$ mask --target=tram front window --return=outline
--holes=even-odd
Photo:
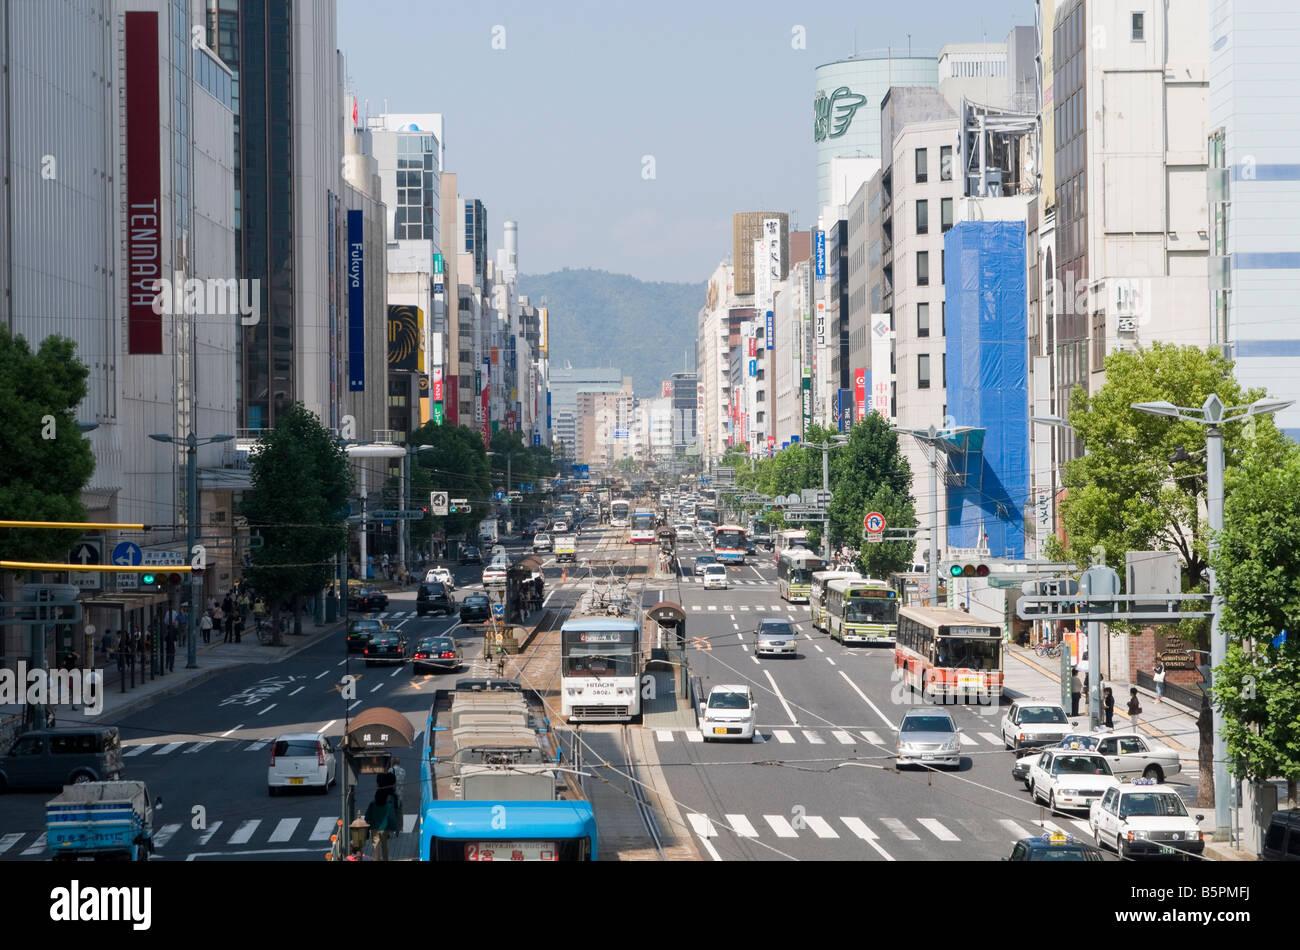
[[[604,647],[597,650],[571,650],[564,660],[563,676],[627,677],[636,675],[635,660],[630,649],[619,652]]]

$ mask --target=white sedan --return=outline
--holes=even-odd
[[[1181,771],[1181,762],[1177,752],[1135,732],[1112,732],[1099,737],[1096,752],[1107,759],[1113,773],[1120,778],[1140,776],[1162,784],[1167,777]]]
[[[709,564],[704,568],[703,585],[705,589],[729,589],[727,570],[722,564]]]
[[[695,536],[694,528],[691,524],[685,523],[680,523],[674,526],[678,540],[682,540],[689,539],[694,540]]]
[[[1105,758],[1095,753],[1060,749],[1043,751],[1029,770],[1029,781],[1031,796],[1035,802],[1042,800],[1054,811],[1067,808],[1086,809],[1101,798],[1109,788],[1118,784]]]
[[[1149,779],[1139,778],[1132,782],[1109,789],[1100,801],[1093,803],[1090,809],[1089,821],[1093,835],[1099,845],[1114,848],[1119,856],[1125,859],[1144,854],[1163,855],[1180,853],[1202,854],[1207,833],[1201,831],[1199,825],[1204,815],[1189,816],[1176,788],[1158,784]]]
[[[454,579],[449,569],[445,567],[436,567],[428,570],[424,580],[425,583],[443,583],[450,592],[455,589]]]

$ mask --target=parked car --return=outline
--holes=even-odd
[[[486,595],[479,593],[469,594],[460,605],[460,622],[465,623],[481,621],[486,622],[490,616],[490,602]]]
[[[123,770],[120,734],[117,727],[78,727],[30,730],[18,736],[5,754],[0,755],[0,791],[10,788],[56,788],[68,785],[121,779]]]
[[[1114,732],[1098,736],[1096,751],[1107,759],[1114,774],[1121,779],[1141,776],[1162,783],[1169,776],[1181,772],[1181,762],[1177,752],[1135,732]]]
[[[705,589],[729,589],[727,569],[723,564],[714,563],[704,566],[703,585]]]
[[[1042,700],[1032,699],[1013,702],[1001,722],[1001,733],[1006,749],[1022,749],[1055,744],[1079,724],[1069,720],[1060,704]]]
[[[695,576],[703,576],[708,565],[717,563],[716,557],[710,554],[706,554],[695,557],[693,564],[693,572]]]
[[[417,594],[417,615],[422,617],[427,613],[437,613],[443,615],[449,615],[455,612],[456,604],[445,586],[441,582],[422,583]]]
[[[764,618],[759,623],[754,634],[753,650],[756,657],[766,654],[797,657],[796,632],[792,623],[786,619]]]
[[[436,567],[429,570],[426,574],[424,580],[425,583],[441,583],[446,587],[449,592],[455,590],[455,584],[453,575],[449,568],[445,567]]]
[[[374,636],[387,631],[388,627],[380,620],[368,618],[354,620],[349,623],[347,639],[347,653],[362,653]]]
[[[430,670],[457,671],[463,666],[463,659],[461,651],[453,638],[444,636],[423,638],[417,645],[412,657],[412,674]]]
[[[1073,835],[1060,832],[1050,832],[1040,836],[1024,838],[1016,842],[1010,856],[1004,859],[1008,861],[1104,861],[1104,853],[1097,847],[1075,840]]]
[[[335,751],[328,738],[319,732],[281,735],[272,744],[267,776],[268,794],[274,797],[280,789],[292,787],[314,787],[323,795],[336,780],[336,764]]]
[[[1054,811],[1061,809],[1087,809],[1104,795],[1108,789],[1118,783],[1105,758],[1097,753],[1058,749],[1043,752],[1036,763],[1029,768],[1029,780],[1031,798],[1034,802],[1043,801]]]
[[[704,741],[722,738],[732,738],[754,740],[756,725],[756,703],[752,689],[745,685],[721,685],[713,687],[702,709],[700,720],[701,731]]]
[[[1300,808],[1274,811],[1265,833],[1260,860],[1275,861],[1300,862]]]
[[[482,565],[482,557],[477,547],[473,545],[467,545],[461,548],[459,559],[460,565],[475,564]]]
[[[905,714],[899,727],[896,766],[913,765],[944,765],[956,768],[960,766],[960,743],[959,730],[950,715],[944,711],[921,710],[910,710]]]
[[[348,609],[353,611],[368,612],[382,611],[388,609],[389,599],[386,593],[379,588],[372,585],[349,586],[348,594]]]
[[[377,662],[405,662],[407,650],[407,640],[399,631],[386,631],[374,636],[363,652],[367,667]]]
[[[1103,847],[1113,847],[1122,859],[1145,855],[1171,855],[1181,852],[1199,855],[1203,852],[1205,833],[1200,830],[1198,823],[1203,820],[1204,815],[1190,816],[1177,790],[1170,786],[1158,784],[1151,779],[1139,778],[1129,783],[1115,785],[1108,789],[1102,798],[1091,805],[1089,819],[1094,839]]]

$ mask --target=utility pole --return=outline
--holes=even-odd
[[[910,435],[929,446],[931,475],[930,484],[930,508],[931,520],[929,550],[930,599],[929,604],[938,607],[939,573],[937,542],[939,518],[938,477],[938,454],[940,450],[940,443],[953,437],[972,430],[973,427],[962,426],[941,430],[932,425],[927,430],[893,427],[894,431]]]
[[[830,559],[830,533],[829,510],[827,506],[823,521],[823,558],[829,565]],[[828,465],[829,443],[823,441],[821,445],[822,455],[822,486],[823,492],[829,492]]]

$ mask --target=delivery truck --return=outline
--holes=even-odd
[[[153,839],[154,831],[153,812],[162,808],[162,800],[152,801],[144,781],[113,781],[87,782],[64,786],[62,793],[46,803],[46,847],[54,860],[118,860],[145,861],[154,850]]]
[[[553,551],[557,562],[566,562],[575,560],[575,536],[571,535],[556,535],[553,540]]]

